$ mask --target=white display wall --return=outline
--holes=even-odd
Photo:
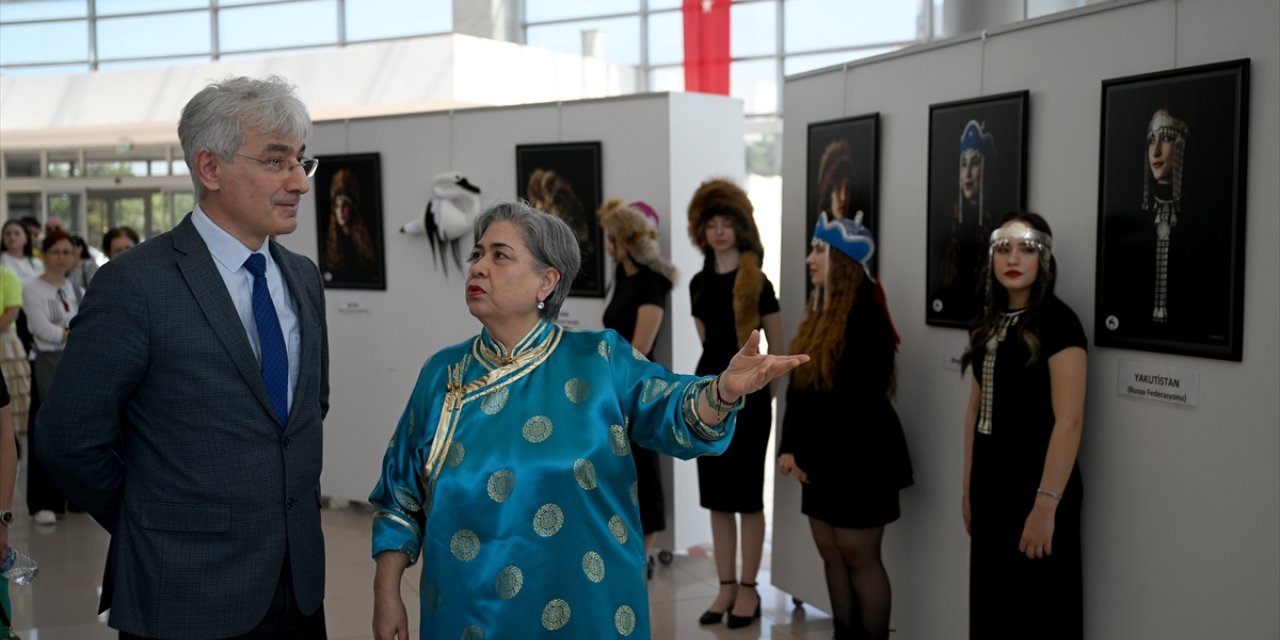
[[[1100,98],[1102,80],[1241,58],[1251,58],[1244,336],[1244,359],[1240,363],[1090,346],[1085,431],[1079,458],[1084,480],[1085,638],[1104,640],[1143,638],[1280,638],[1280,368],[1280,252],[1280,180],[1280,6],[1273,0],[1154,0],[1090,6],[1074,12],[787,79],[784,95],[786,110],[782,301],[785,333],[793,336],[802,310],[806,131],[809,123],[875,112],[881,113],[879,272],[901,338],[897,402],[915,467],[915,485],[902,493],[903,518],[886,528],[884,553],[893,588],[895,638],[950,640],[967,636],[968,542],[961,520],[962,423],[970,382],[943,362],[964,347],[963,330],[926,326],[926,180],[929,104],[1029,89],[1028,209],[1044,214],[1054,229],[1059,296],[1077,311],[1092,341],[1097,219]],[[799,488],[782,478],[775,487],[773,583],[807,601],[826,607],[821,565],[799,506]],[[1120,358],[1198,371],[1200,406],[1191,409],[1118,397],[1117,378]]]
[[[317,156],[362,153],[380,153],[387,291],[328,290],[326,295],[331,359],[331,408],[327,421],[322,491],[328,496],[365,501],[379,475],[382,457],[423,363],[434,351],[477,334],[481,326],[468,314],[464,301],[464,276],[451,263],[448,275],[435,266],[427,238],[400,234],[397,229],[411,219],[420,219],[429,197],[429,180],[439,173],[456,170],[481,189],[485,204],[517,195],[515,148],[517,144],[601,141],[603,196],[648,202],[661,214],[660,241],[680,270],[654,357],[683,372],[693,372],[700,346],[690,316],[686,283],[702,266],[701,254],[688,242],[686,205],[700,181],[714,175],[742,181],[744,167],[742,104],[735,99],[697,94],[649,94],[630,97],[318,123],[306,151]],[[676,515],[659,548],[679,549],[710,540],[707,519],[696,503],[696,470],[692,462],[676,462],[667,469],[668,509]],[[282,240],[291,248],[315,259],[318,253],[314,194],[305,197],[298,231]],[[600,328],[606,298],[568,298],[561,319],[584,328]]]

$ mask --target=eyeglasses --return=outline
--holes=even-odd
[[[73,256],[78,254],[75,250],[52,250],[44,252],[45,255],[54,256]]]
[[[301,167],[306,177],[311,178],[315,173],[318,167],[319,161],[314,158],[302,157],[294,161],[290,159],[281,157],[275,157],[265,160],[260,159],[253,156],[236,153],[235,156],[246,158],[269,168],[272,173],[278,173],[290,171],[296,167]]]

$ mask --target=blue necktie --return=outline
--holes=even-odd
[[[250,255],[244,265],[253,276],[252,305],[255,322],[257,327],[261,351],[261,375],[278,421],[283,428],[287,420],[287,396],[289,380],[288,356],[276,310],[270,295],[265,274],[265,257],[261,254],[255,253]]]

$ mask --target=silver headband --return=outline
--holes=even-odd
[[[990,238],[989,253],[994,252],[994,248],[1008,246],[1015,241],[1020,241],[1024,244],[1031,246],[1042,252],[1049,252],[1052,248],[1052,237],[1020,221],[1016,221],[992,232]]]

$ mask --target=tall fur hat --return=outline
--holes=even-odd
[[[708,266],[714,258],[712,248],[706,243],[705,228],[709,221],[717,215],[724,216],[733,222],[738,248],[741,255],[734,285],[734,307],[736,331],[739,346],[744,345],[752,331],[761,327],[759,311],[759,298],[763,290],[764,277],[761,268],[763,249],[753,215],[753,207],[745,192],[728,179],[715,178],[703,182],[692,197],[688,210],[690,240],[706,255]]]

